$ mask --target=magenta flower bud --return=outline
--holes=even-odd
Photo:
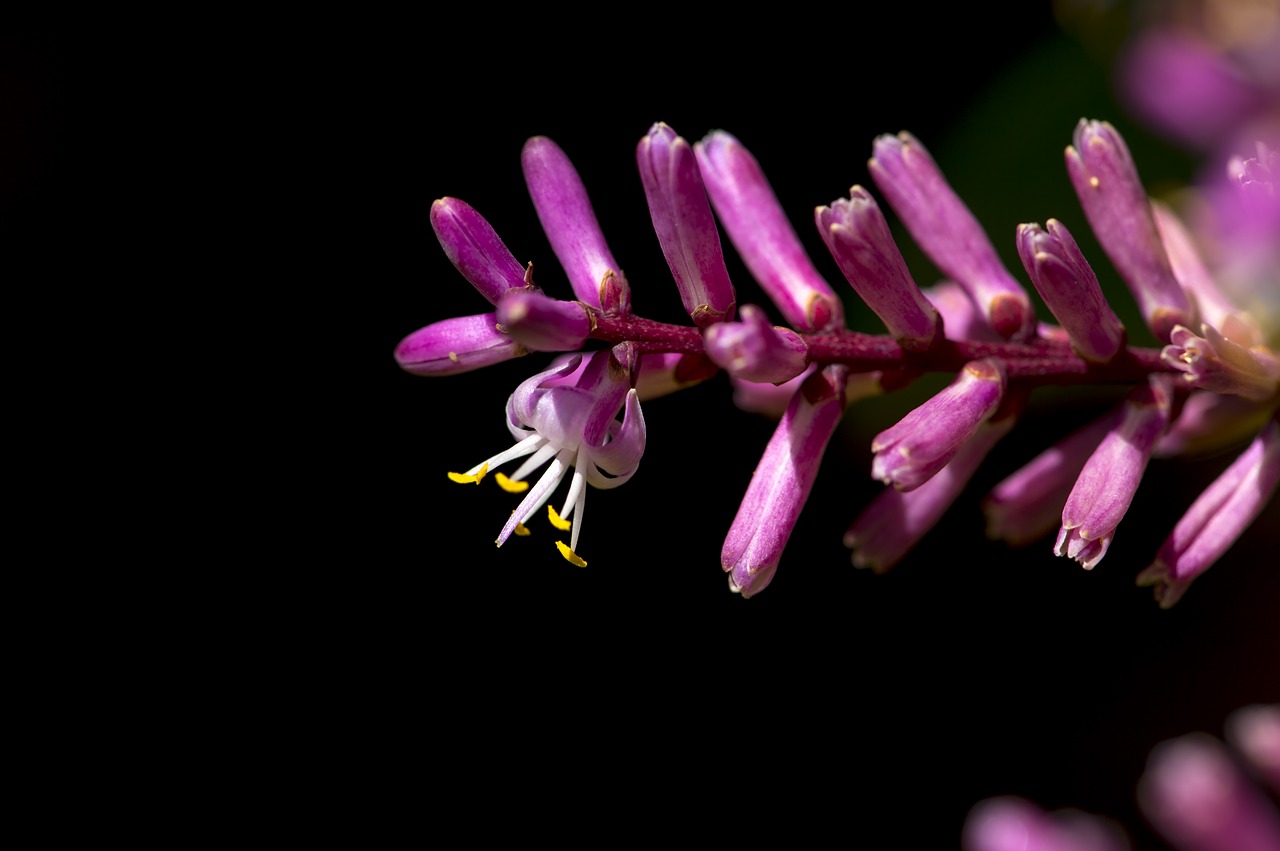
[[[1085,463],[1104,437],[1120,420],[1117,412],[1091,421],[1063,438],[997,484],[983,500],[982,507],[986,521],[986,536],[994,540],[1002,540],[1012,546],[1025,546],[1047,535],[1060,525],[1062,510]]]
[[[902,132],[896,135],[885,134],[876,138],[868,166],[873,179],[918,245],[940,270],[965,288],[990,326],[1003,338],[1019,341],[1029,339],[1035,331],[1035,313],[1028,294],[1005,268],[989,239],[971,212],[954,191],[925,147],[910,133]]]
[[[856,568],[869,568],[878,573],[884,573],[899,563],[936,524],[964,490],[974,473],[997,442],[1011,430],[1016,418],[1009,416],[980,423],[971,438],[960,446],[950,461],[935,475],[913,490],[905,492],[889,487],[880,492],[853,522],[844,534],[843,544],[852,550],[851,561]]]
[[[522,165],[527,186],[543,229],[579,300],[590,306],[625,313],[629,312],[629,290],[620,270],[607,245],[585,188],[578,173],[562,149],[548,137],[536,136],[526,142],[522,151]]]
[[[963,828],[963,851],[1128,851],[1130,847],[1122,829],[1114,823],[1080,811],[1066,810],[1049,813],[1030,801],[1012,796],[1002,796],[981,801],[971,809]]]
[[[487,221],[468,204],[458,199],[445,197],[433,202],[430,212],[431,225],[448,258],[467,280],[491,303],[495,305],[509,289],[530,286],[525,269],[512,255]]]
[[[1194,579],[1214,564],[1235,542],[1261,513],[1275,492],[1280,478],[1280,422],[1273,418],[1238,457],[1194,502],[1178,522],[1159,550],[1153,563],[1137,575],[1137,585],[1154,587],[1155,598],[1162,608],[1169,608],[1179,600]]]
[[[713,131],[693,147],[712,206],[744,263],[791,327],[802,333],[821,331],[843,323],[843,304],[811,261],[754,156],[733,136],[723,131]]]
[[[496,318],[500,329],[529,350],[559,352],[579,350],[588,337],[591,329],[591,321],[582,304],[554,299],[536,292],[510,291],[497,305]]]
[[[495,312],[447,319],[424,327],[406,336],[396,347],[394,356],[401,368],[412,374],[426,376],[443,376],[460,374],[528,354],[528,350],[514,339],[498,330]]]
[[[903,491],[913,490],[933,476],[949,462],[962,444],[972,436],[979,425],[993,414],[1003,398],[1006,381],[1004,363],[998,359],[988,358],[967,363],[949,386],[909,413],[895,425],[879,433],[872,441],[872,477]]]
[[[881,210],[869,193],[862,186],[856,185],[850,189],[849,197],[815,209],[815,221],[819,232],[844,276],[904,349],[923,352],[942,336],[942,324],[938,311],[925,297],[912,278]]]
[[[788,328],[772,325],[761,308],[754,305],[744,305],[741,310],[741,322],[723,322],[712,325],[703,331],[704,345],[707,356],[717,365],[734,377],[754,382],[781,384],[801,374],[808,364],[808,346],[800,336]]]
[[[1018,225],[1016,240],[1017,249],[1025,269],[1046,305],[1068,335],[1072,349],[1083,359],[1098,363],[1108,363],[1127,342],[1124,326],[1106,301],[1097,278],[1066,227],[1056,219],[1049,219],[1043,229],[1037,222]]]
[[[668,125],[658,121],[637,145],[637,161],[653,224],[660,245],[677,285],[684,306],[698,328],[733,318],[736,297],[724,260],[717,226],[706,193],[693,148]]]
[[[1280,704],[1253,704],[1236,709],[1228,718],[1225,731],[1228,742],[1245,760],[1252,771],[1276,792],[1280,794]]]
[[[785,413],[779,422],[757,466],[723,545],[721,556],[722,567],[729,575],[729,588],[747,598],[763,590],[771,581],[789,538],[812,488],[827,445],[845,409],[844,383],[847,368],[837,365],[832,365],[809,376],[793,396]]]
[[[1063,508],[1060,529],[1054,547],[1054,554],[1074,559],[1089,571],[1104,557],[1114,536],[1115,530],[1131,503],[1157,440],[1168,424],[1172,394],[1168,376],[1154,375],[1130,391],[1123,404],[1119,422],[1106,434],[1084,465]]]
[[[1165,347],[1161,350],[1161,360],[1181,371],[1185,384],[1198,389],[1237,395],[1259,401],[1271,398],[1280,386],[1280,359],[1263,345],[1246,348],[1228,339],[1213,326],[1206,323],[1200,326],[1205,337],[1200,337],[1181,325],[1175,326]]]
[[[1138,802],[1144,814],[1159,833],[1179,851],[1275,851],[1280,848],[1280,818],[1274,806],[1237,766],[1224,746],[1208,734],[1196,733],[1162,742],[1152,750],[1137,789]]]
[[[1160,342],[1166,342],[1175,325],[1192,326],[1194,314],[1188,297],[1174,276],[1156,226],[1148,197],[1126,144],[1116,129],[1108,122],[1081,119],[1074,132],[1074,145],[1066,148],[1065,159],[1070,178],[1094,234],[1136,300],[1148,327]]]

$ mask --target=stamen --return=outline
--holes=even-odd
[[[499,472],[495,474],[495,481],[503,490],[509,493],[520,493],[526,490],[529,485],[527,481],[514,480]]]
[[[571,548],[560,541],[556,541],[556,545],[563,557],[572,564],[579,567],[585,567],[588,563],[571,550]]]
[[[557,513],[552,505],[547,505],[550,522],[557,528],[562,531],[568,531],[572,525],[571,521],[564,519]]]
[[[478,469],[473,468],[472,472],[468,473],[463,473],[449,472],[448,476],[451,481],[458,483],[474,483],[478,484],[486,474],[488,470],[488,464],[486,463],[481,465]]]

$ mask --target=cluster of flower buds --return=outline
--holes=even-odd
[[[842,415],[862,398],[901,389],[927,372],[954,375],[949,385],[873,438],[870,475],[886,486],[852,521],[843,537],[854,565],[882,572],[898,564],[951,506],[990,451],[1016,426],[1035,387],[1103,383],[1130,388],[1115,408],[1054,444],[992,489],[983,502],[989,537],[1017,545],[1051,537],[1053,552],[1091,569],[1103,559],[1137,493],[1149,460],[1213,446],[1239,456],[1190,507],[1138,578],[1166,608],[1231,546],[1267,505],[1280,481],[1280,360],[1272,317],[1250,315],[1250,305],[1216,285],[1214,265],[1197,251],[1195,235],[1171,207],[1148,197],[1126,143],[1111,123],[1081,119],[1065,152],[1066,169],[1096,241],[1128,289],[1157,348],[1134,347],[1075,239],[1059,219],[1018,226],[1015,246],[1027,278],[1054,321],[1038,321],[1031,293],[1002,262],[991,241],[920,140],[906,132],[875,138],[868,166],[872,183],[913,239],[945,277],[923,289],[914,281],[879,203],[864,185],[814,211],[814,222],[838,270],[887,331],[874,335],[847,328],[842,297],[815,267],[755,157],[731,134],[717,129],[692,145],[664,123],[655,123],[637,145],[636,160],[656,235],[690,320],[687,325],[658,322],[634,313],[631,288],[604,237],[580,176],[562,149],[545,136],[528,139],[521,154],[524,175],[537,215],[573,290],[571,300],[545,295],[479,212],[455,197],[434,201],[430,223],[452,263],[493,307],[488,313],[441,320],[407,336],[394,353],[403,370],[423,376],[451,375],[534,353],[548,353],[552,364],[517,387],[506,405],[513,446],[449,478],[471,484],[505,463],[525,459],[510,475],[494,474],[502,488],[526,494],[497,537],[499,547],[526,525],[573,469],[560,512],[548,506],[549,522],[571,535],[557,547],[575,565],[587,563],[577,552],[587,487],[614,488],[635,475],[646,445],[641,403],[727,372],[740,408],[775,413],[778,420],[723,543],[721,560],[732,590],[748,598],[770,584]],[[1225,214],[1277,222],[1277,151],[1260,144],[1255,156],[1232,161],[1235,194],[1219,196]],[[722,229],[770,305],[740,304],[724,260]],[[531,488],[525,479],[546,466]]]
[[[1280,704],[1251,704],[1235,710],[1226,720],[1226,743],[1206,733],[1191,733],[1161,742],[1152,750],[1137,789],[1137,801],[1146,820],[1173,849],[1183,851],[1273,851],[1280,848],[1280,813],[1266,793],[1280,794]],[[982,801],[971,810],[962,831],[964,851],[1131,851],[1129,837],[1120,824],[1105,817],[1073,809],[1046,811],[1036,803],[1017,796],[999,796]]]

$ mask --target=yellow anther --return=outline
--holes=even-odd
[[[527,481],[519,481],[511,479],[504,474],[499,472],[495,474],[495,480],[502,489],[510,493],[519,493],[527,490],[529,485]]]
[[[587,562],[574,553],[572,549],[561,541],[557,541],[556,545],[563,557],[568,561],[578,567],[585,567]]]
[[[487,473],[488,469],[486,462],[474,475],[451,472],[447,473],[450,480],[457,483],[479,483]]]
[[[530,535],[530,530],[522,524],[518,523],[517,524],[514,530],[514,534],[518,536],[526,536]]]
[[[552,506],[548,505],[548,511],[550,522],[558,529],[562,531],[568,531],[571,527],[571,521],[561,518]]]

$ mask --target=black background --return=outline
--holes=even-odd
[[[873,15],[756,17],[736,9],[719,25],[694,24],[676,10],[639,10],[550,33],[538,21],[476,19],[413,44],[374,36],[334,52],[351,71],[345,134],[358,140],[357,173],[369,197],[348,219],[367,242],[352,293],[372,296],[377,310],[358,451],[372,484],[358,499],[381,507],[352,580],[370,610],[361,616],[408,645],[395,651],[439,718],[431,738],[443,741],[423,770],[456,778],[455,794],[538,799],[532,831],[590,836],[575,810],[586,805],[615,832],[724,838],[779,828],[797,842],[833,836],[856,847],[956,847],[967,809],[990,794],[1023,794],[1050,808],[1073,806],[1120,820],[1139,849],[1161,847],[1136,809],[1133,790],[1151,746],[1194,729],[1219,734],[1231,708],[1279,698],[1275,506],[1172,610],[1162,611],[1134,580],[1192,498],[1233,456],[1153,464],[1105,560],[1091,573],[1051,554],[1051,539],[1018,551],[984,540],[978,497],[1046,444],[1115,401],[1115,391],[1045,392],[940,524],[901,565],[882,577],[852,568],[840,536],[880,486],[869,479],[869,438],[910,408],[909,395],[850,409],[769,589],[748,601],[728,592],[719,549],[772,423],[735,409],[723,378],[644,406],[649,443],[639,474],[623,488],[591,494],[578,550],[591,564],[575,569],[554,552],[549,528],[495,550],[491,542],[515,502],[495,487],[467,488],[446,480],[507,445],[501,407],[512,388],[538,367],[537,356],[466,375],[431,380],[400,373],[390,355],[399,338],[437,319],[489,309],[444,258],[426,219],[432,199],[455,195],[481,211],[550,295],[570,292],[532,212],[519,167],[520,145],[532,134],[550,135],[576,164],[641,315],[681,322],[681,307],[651,229],[634,162],[635,143],[660,119],[692,141],[717,127],[734,133],[757,157],[820,271],[850,297],[810,223],[811,209],[869,181],[865,166],[875,135],[908,128],[930,148],[1021,281],[1012,236],[1017,222],[1062,218],[1082,242],[1139,345],[1150,343],[1082,221],[1061,160],[1078,118],[1109,118],[1125,132],[1152,191],[1187,178],[1194,161],[1129,118],[1112,99],[1107,60],[1125,29],[1121,18],[1092,30],[1064,26],[1045,2],[991,7],[999,27],[976,26],[972,12],[898,8]],[[735,256],[729,257],[740,303],[765,303]],[[903,251],[922,284],[937,274],[904,236]],[[877,331],[851,296],[850,323]]]
[[[900,565],[881,577],[852,567],[841,534],[880,488],[869,476],[869,439],[923,399],[932,383],[848,411],[770,587],[748,601],[728,591],[719,549],[773,423],[735,408],[724,377],[644,406],[649,442],[639,473],[624,488],[591,492],[578,550],[591,564],[579,570],[560,558],[545,527],[498,550],[491,543],[515,502],[495,487],[461,487],[446,479],[506,446],[505,397],[544,362],[536,355],[465,375],[431,379],[404,374],[391,358],[396,342],[422,325],[489,308],[444,257],[427,220],[434,198],[458,196],[483,214],[550,295],[570,293],[529,202],[518,160],[525,138],[550,135],[576,164],[641,315],[678,323],[685,317],[651,227],[634,160],[636,142],[660,119],[693,142],[715,128],[731,131],[756,155],[819,270],[845,298],[851,326],[879,332],[846,285],[810,223],[813,210],[870,181],[865,167],[875,135],[908,129],[926,144],[1021,281],[1012,238],[1017,223],[1058,217],[1071,227],[1139,346],[1148,344],[1132,306],[1085,228],[1061,160],[1078,118],[1109,118],[1123,131],[1153,192],[1188,179],[1196,161],[1128,117],[1110,91],[1109,60],[1128,30],[1124,9],[1097,20],[1058,17],[1049,2],[859,8],[608,8],[563,15],[526,6],[455,8],[414,18],[305,20],[262,40],[273,66],[235,125],[209,128],[223,153],[260,159],[216,239],[284,249],[240,273],[282,310],[257,362],[252,409],[218,412],[237,429],[263,429],[266,461],[240,484],[272,540],[246,549],[276,566],[241,570],[226,618],[266,626],[261,682],[316,671],[324,688],[295,721],[316,736],[308,761],[368,817],[365,836],[407,830],[427,839],[456,831],[599,844],[625,838],[730,842],[770,837],[872,848],[958,848],[966,812],[982,798],[1006,793],[1115,818],[1139,850],[1163,847],[1137,811],[1133,788],[1155,743],[1196,729],[1217,734],[1234,707],[1280,700],[1276,504],[1170,611],[1133,582],[1194,496],[1235,456],[1153,462],[1107,556],[1091,573],[1052,555],[1050,539],[1016,550],[984,539],[979,497],[1043,447],[1112,404],[1117,390],[1044,391],[941,522]],[[64,130],[55,104],[61,51],[34,49],[5,80],[20,95],[16,166],[3,174],[9,238],[43,245]],[[740,304],[766,302],[724,239]],[[899,243],[920,284],[938,275],[901,230]],[[285,238],[287,217],[307,222],[295,243]],[[253,301],[232,322],[261,323]],[[218,281],[244,298],[242,281]]]

